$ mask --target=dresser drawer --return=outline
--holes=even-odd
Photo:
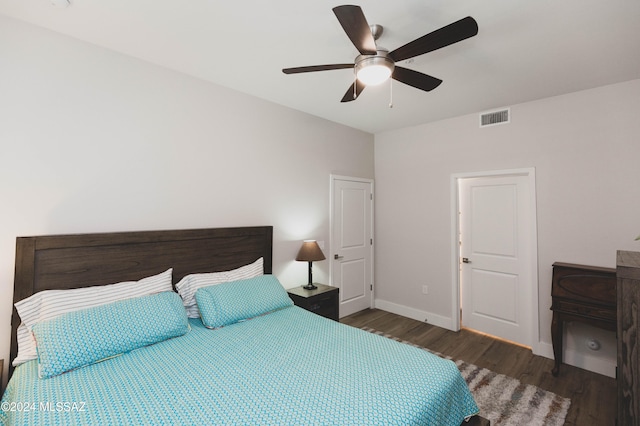
[[[584,305],[582,304],[558,300],[554,300],[553,308],[552,309],[559,312],[587,317],[595,319],[600,319],[615,322],[616,320],[616,313],[615,309],[590,305]]]
[[[313,304],[308,308],[309,311],[325,317],[327,318],[334,319],[338,317],[338,313],[336,309],[337,304]]]
[[[616,286],[617,282],[615,269],[558,263],[554,263],[553,268],[552,296],[588,304],[593,304],[610,305],[615,312],[616,302]]]
[[[336,309],[338,305],[338,292],[333,292],[311,298],[301,300],[298,306],[315,313],[330,318],[337,317]]]
[[[322,295],[307,299],[307,306],[309,309],[314,311],[327,306],[333,303],[337,298],[337,292],[332,292],[330,293],[326,293]]]

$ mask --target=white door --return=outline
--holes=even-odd
[[[532,220],[530,212],[529,181],[527,176],[498,176],[461,179],[459,183],[460,204],[460,269],[462,320],[463,326],[531,347],[532,298],[537,297],[531,277],[531,267],[530,256]]]
[[[371,307],[372,303],[373,279],[373,243],[372,226],[373,182],[369,180],[339,176],[331,176],[332,203],[331,214],[331,249],[330,253],[332,285],[340,288],[340,318]]]

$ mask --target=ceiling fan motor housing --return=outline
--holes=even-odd
[[[387,80],[393,72],[395,65],[387,50],[378,49],[375,55],[360,55],[355,58],[355,70],[358,80],[367,85],[374,85],[379,84]]]

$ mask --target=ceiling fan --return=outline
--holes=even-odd
[[[357,77],[340,102],[349,102],[355,100],[361,93],[367,85],[379,84],[391,77],[396,80],[424,91],[431,91],[441,84],[442,80],[423,73],[395,65],[396,63],[439,49],[471,37],[478,33],[478,26],[476,21],[471,17],[464,18],[425,35],[390,52],[377,46],[375,41],[381,34],[383,28],[379,25],[369,26],[362,10],[359,6],[351,5],[341,5],[332,9],[338,20],[349,38],[360,53],[352,63],[322,65],[287,68],[281,70],[286,74],[291,74],[342,69],[353,69]]]

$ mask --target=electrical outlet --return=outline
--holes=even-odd
[[[428,287],[427,285],[423,285],[422,288],[422,293],[424,294],[428,294]]]
[[[586,343],[588,348],[593,351],[597,351],[600,350],[601,346],[601,344],[598,340],[594,339],[588,339]]]

